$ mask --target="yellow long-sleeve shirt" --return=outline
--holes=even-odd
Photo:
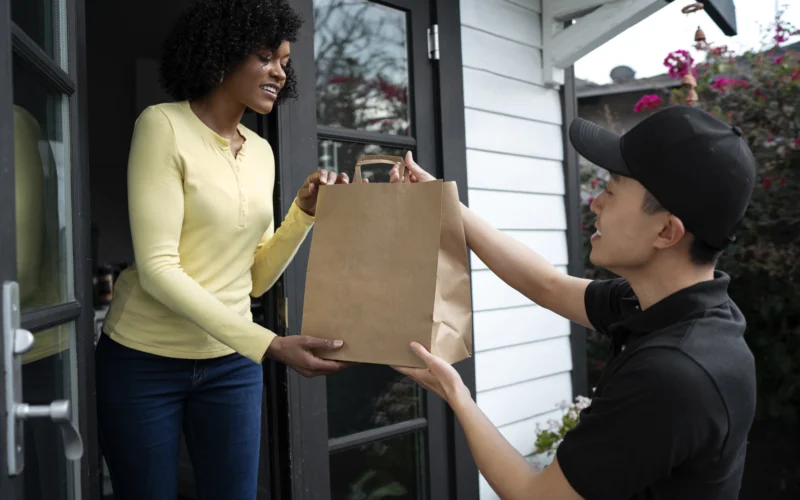
[[[138,118],[134,131],[128,165],[129,213],[136,264],[122,272],[115,285],[114,296],[103,330],[117,342],[135,349],[167,357],[199,359],[223,356],[235,351],[259,363],[275,334],[251,321],[250,296],[259,297],[271,287],[288,265],[315,221],[294,203],[281,226],[275,232],[273,214],[274,156],[268,142],[240,124],[239,132],[246,140],[235,158],[229,142],[207,127],[194,113],[186,101],[148,107]]]

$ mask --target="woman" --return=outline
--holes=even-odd
[[[265,140],[238,123],[247,107],[264,115],[295,90],[289,50],[302,21],[285,0],[199,0],[183,13],[165,43],[161,69],[162,84],[178,102],[151,106],[141,114],[135,125],[128,165],[129,212],[136,264],[120,275],[96,354],[98,416],[100,440],[117,499],[176,499],[180,438],[183,431],[194,468],[198,499],[252,499],[256,497],[262,401],[262,361],[266,356],[282,362],[308,376],[323,375],[339,371],[346,364],[319,359],[311,350],[339,348],[343,343],[298,336],[279,337],[251,321],[250,296],[260,296],[271,287],[288,265],[313,224],[319,185],[348,182],[347,176],[320,171],[308,177],[279,229],[274,231],[272,194],[275,171],[273,152]]]

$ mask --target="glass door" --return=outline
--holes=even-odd
[[[365,0],[314,0],[314,49],[316,73],[316,108],[318,167],[331,171],[346,172],[353,178],[355,164],[362,154],[402,155],[411,150],[419,164],[435,170],[435,151],[432,66],[427,56],[427,30],[430,26],[430,5],[425,1],[372,2]],[[364,364],[328,377],[326,383],[330,492],[330,499],[370,498],[423,499],[445,498],[438,489],[444,481],[440,466],[447,461],[443,449],[429,437],[445,435],[442,401],[429,397],[410,380],[386,366]],[[384,164],[364,167],[363,176],[373,182],[389,182],[389,170]]]
[[[3,410],[0,464],[0,497],[6,500],[69,500],[87,497],[90,486],[82,484],[80,470],[88,464],[79,429],[87,430],[85,391],[79,381],[85,381],[86,364],[78,361],[88,353],[79,347],[79,338],[91,340],[91,332],[84,331],[91,321],[91,300],[84,300],[87,281],[81,278],[84,274],[83,216],[79,167],[78,122],[75,7],[71,0],[0,0],[0,198],[0,267],[3,377],[1,387]]]

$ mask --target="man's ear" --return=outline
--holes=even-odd
[[[686,229],[682,221],[674,215],[668,214],[665,218],[661,229],[655,242],[656,248],[663,249],[670,248],[676,245],[683,240],[684,236],[687,234]]]

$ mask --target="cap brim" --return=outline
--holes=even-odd
[[[621,137],[617,134],[582,118],[576,118],[569,126],[569,137],[572,144],[579,153],[591,162],[613,173],[628,177],[633,177],[624,160],[621,147]]]

